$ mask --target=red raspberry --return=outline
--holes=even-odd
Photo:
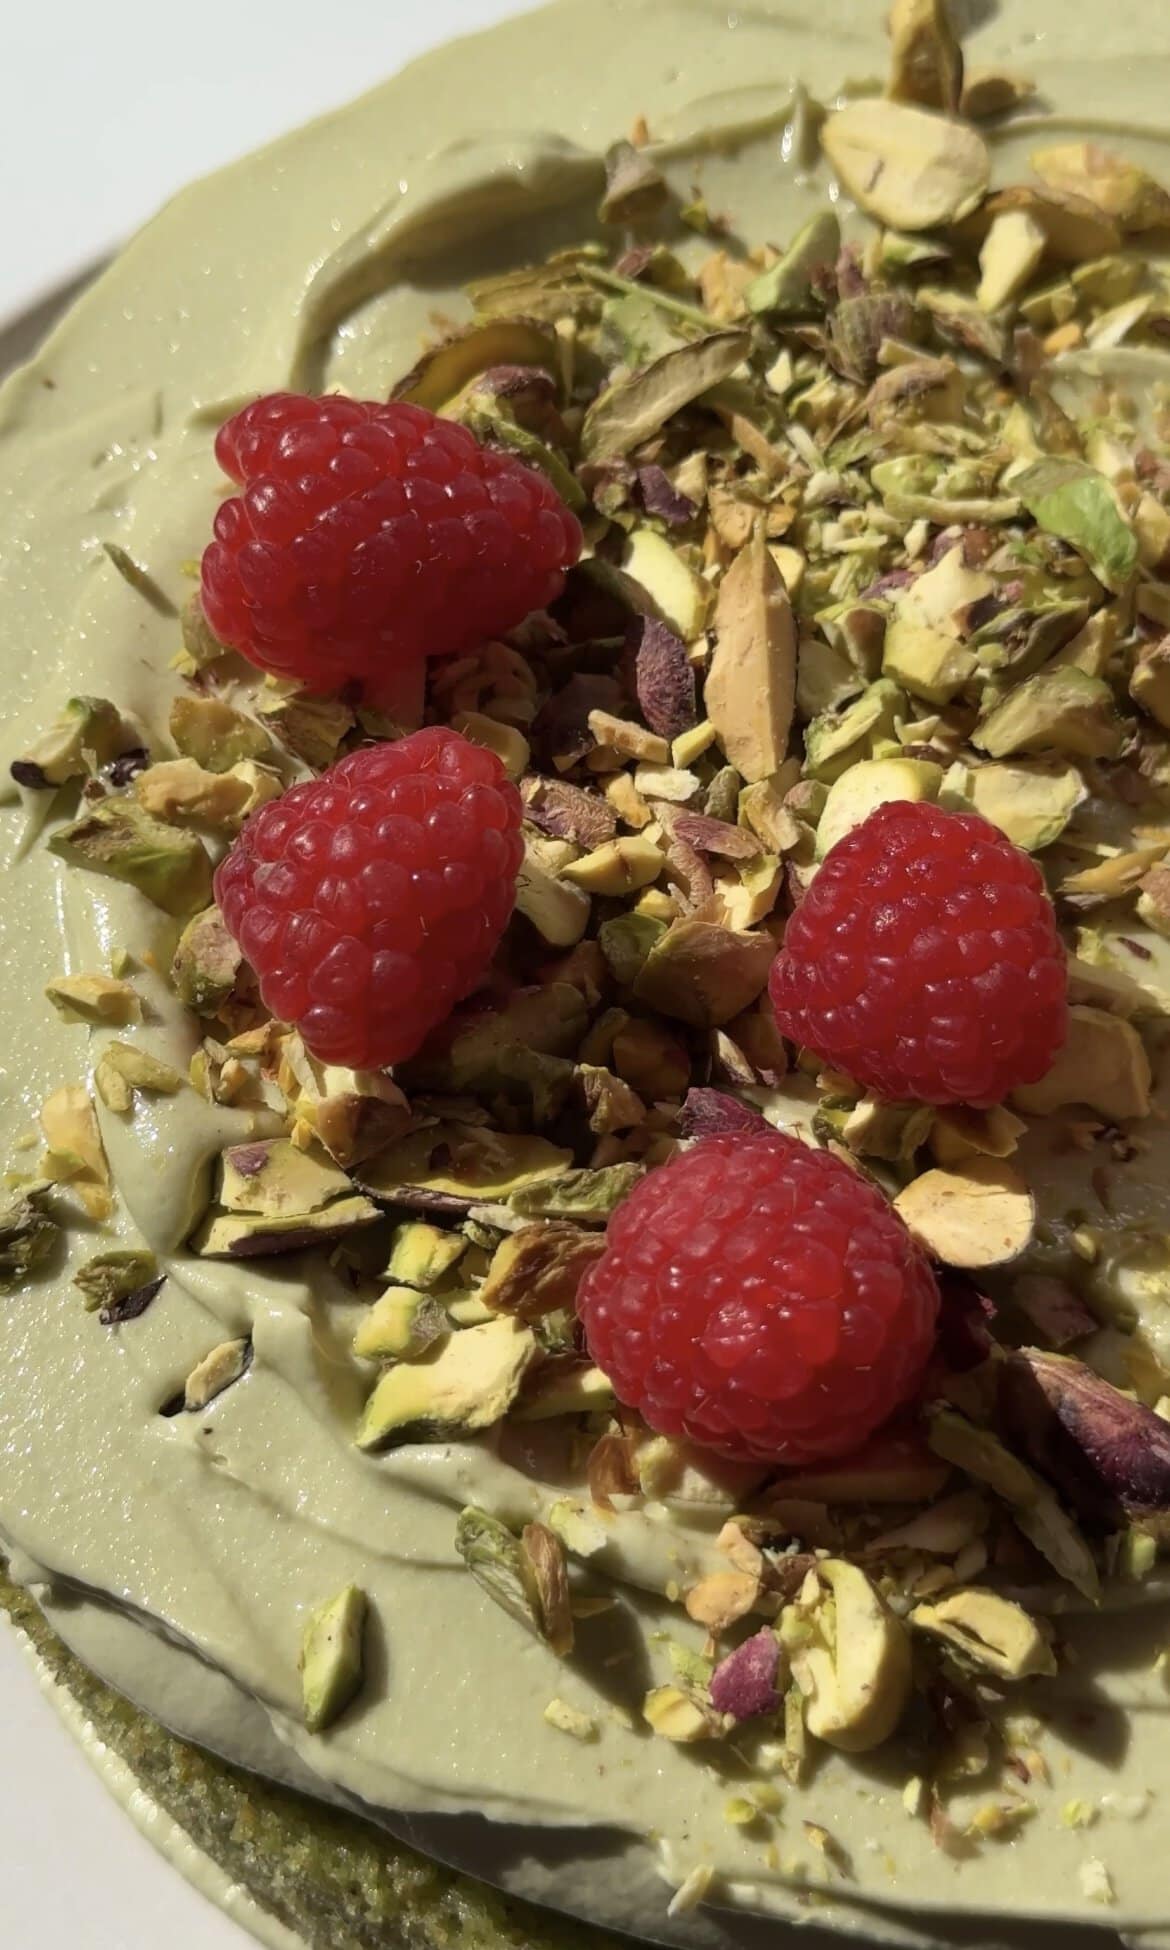
[[[522,855],[520,798],[495,756],[447,729],[427,728],[401,740],[359,750],[251,815],[215,875],[215,893],[227,926],[257,975],[264,1004],[280,1019],[297,1025],[310,1049],[323,1060],[359,1068],[381,1068],[407,1058],[486,973],[512,910],[517,869]]]
[[[663,1434],[680,1434],[730,1456],[793,1466],[853,1450],[910,1398],[931,1354],[939,1296],[928,1261],[875,1187],[833,1156],[772,1130],[705,1137],[641,1181],[608,1224],[605,1251],[584,1276],[577,1300],[592,1358],[608,1375],[619,1398]]]
[[[1046,1073],[1066,1037],[1066,962],[1041,874],[1030,858],[983,818],[947,812],[929,804],[898,801],[881,806],[832,848],[791,920],[770,976],[770,996],[781,1032],[884,1098],[990,1106],[1016,1087],[1036,1082]]]
[[[360,679],[371,699],[390,688],[387,674],[424,657],[466,651],[554,600],[581,547],[581,529],[545,477],[506,455],[481,447],[466,429],[412,404],[275,394],[257,400],[222,426],[214,447],[221,466],[245,491],[221,504],[202,563],[202,602],[215,634],[264,670],[323,691]]]

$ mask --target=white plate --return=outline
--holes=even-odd
[[[425,48],[524,8],[520,0],[349,0],[344,19],[309,0],[203,0],[199,10],[158,8],[157,0],[115,0],[97,27],[81,0],[60,0],[57,6],[22,7],[5,25],[5,56],[0,81],[0,180],[6,182],[4,255],[0,262],[0,370],[29,351],[65,293],[78,285],[78,267],[95,264],[181,184],[371,86]],[[0,1625],[0,1893],[3,1941],[22,1950],[159,1950],[245,1950],[250,1939],[166,1864],[105,1789],[43,1695],[7,1624]],[[45,139],[46,75],[52,75],[52,140]]]

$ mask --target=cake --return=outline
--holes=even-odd
[[[906,0],[886,23],[844,0],[799,23],[783,11],[565,1],[428,58],[357,104],[183,193],[83,296],[1,396],[9,866],[0,911],[9,987],[0,1526],[12,1608],[64,1698],[254,1908],[308,1943],[646,1941],[750,1946],[790,1923],[906,1944],[1062,1943],[1091,1926],[1153,1943],[1170,1922],[1159,1861],[1170,1485],[1164,1133],[1170,657],[1170,169],[1156,0],[1107,21],[1010,2],[988,16]],[[277,583],[249,584],[245,629],[204,551],[239,541],[224,498],[286,414],[432,443],[563,525],[545,598],[475,641],[454,556],[433,594],[428,672],[401,650],[412,593],[383,622],[394,684],[351,661],[331,687],[288,680],[335,624],[256,624]],[[420,1039],[386,1057],[397,1018],[348,986],[342,1011],[311,1020],[246,915],[293,894],[244,858],[330,776],[357,794],[457,747],[455,778],[515,842],[494,853],[516,911],[475,935],[490,894],[462,874],[466,820],[443,827],[467,919],[415,944]],[[736,1394],[721,1392],[672,1314],[650,1374],[631,1264],[734,1306],[783,1232],[769,1173],[834,1218],[808,1230],[791,1336]],[[966,891],[942,930],[949,1014],[909,946],[858,969],[855,926],[906,859],[932,860],[921,899]],[[864,1358],[855,1240],[882,1260]],[[1067,958],[1067,1003],[1041,976],[1055,953]]]

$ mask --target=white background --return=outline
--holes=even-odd
[[[0,0],[0,323],[116,245],[182,183],[374,84],[425,48],[525,6],[521,0],[180,0]],[[4,1943],[23,1950],[246,1950],[247,1939],[167,1867],[106,1793],[37,1689],[10,1634],[0,1626],[0,1928]]]

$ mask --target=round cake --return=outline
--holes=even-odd
[[[70,1722],[185,1863],[267,1941],[341,1950],[388,1944],[742,1946],[849,1935],[913,1947],[1170,1941],[1159,1849],[1170,1615],[1170,1356],[1165,1089],[1170,977],[1170,62],[1159,0],[1112,10],[913,1],[727,11],[698,0],[564,0],[436,53],[356,103],[183,193],[96,280],[0,396],[7,854],[0,931],[11,979],[0,1252],[0,1590]]]

